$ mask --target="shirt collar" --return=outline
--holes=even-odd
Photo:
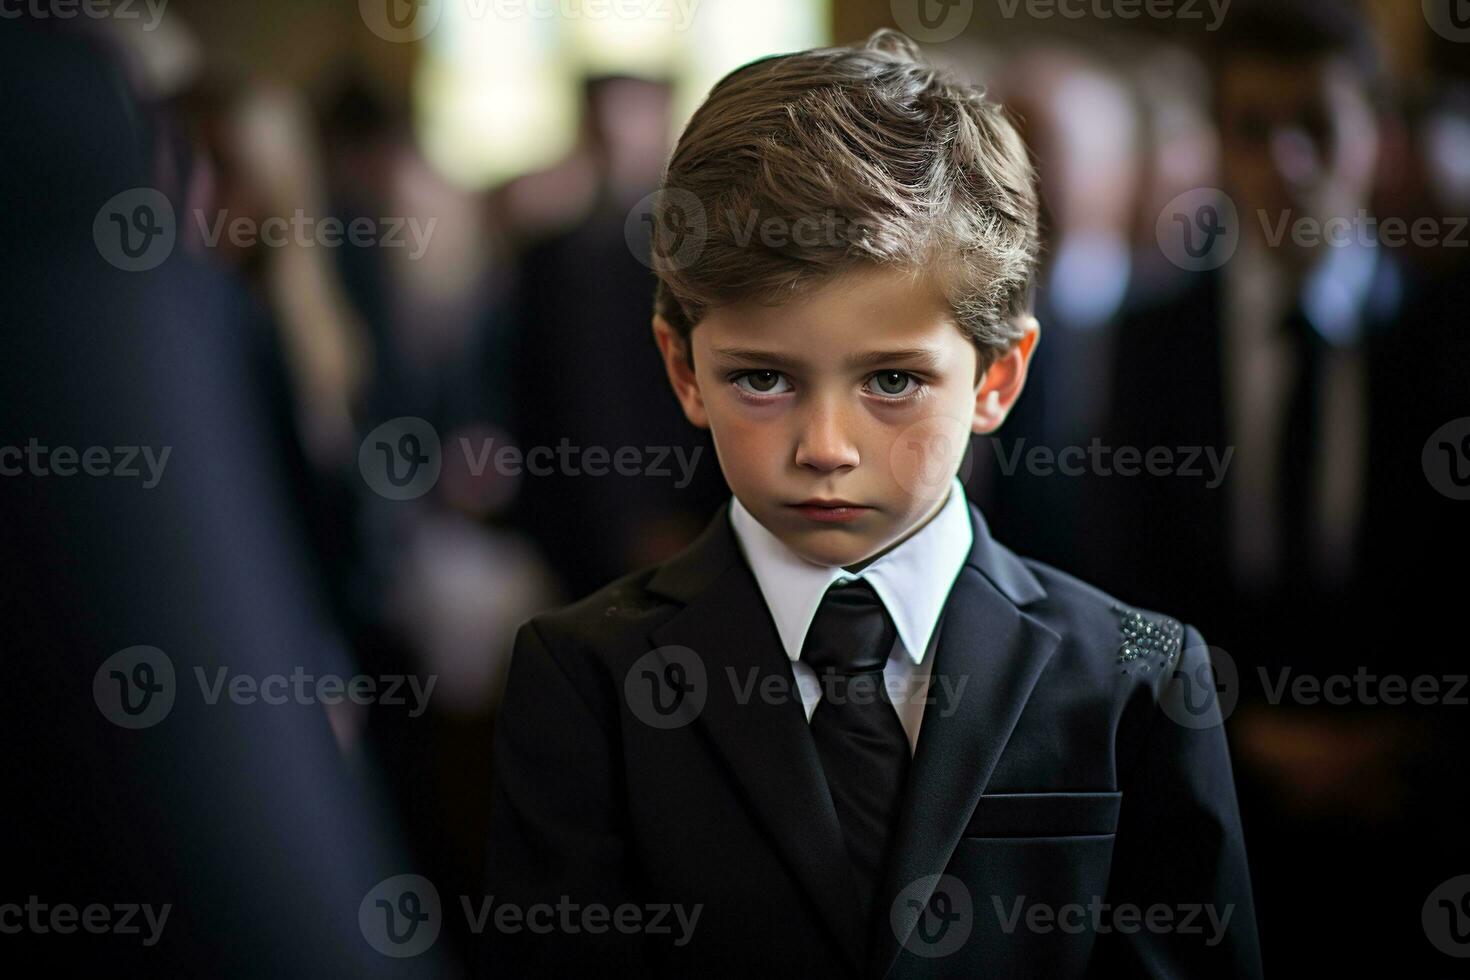
[[[862,579],[870,583],[891,617],[907,654],[916,665],[922,662],[951,588],[971,550],[974,535],[963,485],[955,478],[943,507],[917,533],[854,575],[840,567],[815,564],[799,556],[756,520],[737,498],[732,500],[730,518],[733,530],[770,611],[787,656],[793,662],[799,659],[806,635],[826,590],[835,582]]]
[[[1248,236],[1242,242],[1236,258],[1224,268],[1235,296],[1244,300],[1248,312],[1242,315],[1243,328],[1268,334],[1295,302],[1316,332],[1333,347],[1350,346],[1359,340],[1375,300],[1374,289],[1383,273],[1381,249],[1356,243],[1327,249],[1302,280],[1299,294],[1293,295],[1279,264],[1272,259],[1265,245]]]

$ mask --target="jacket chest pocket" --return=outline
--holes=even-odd
[[[1043,793],[1007,793],[982,795],[964,832],[966,838],[1044,838],[1110,836],[1116,832],[1122,797],[1122,792],[1047,792]]]
[[[913,971],[912,976],[983,976],[996,978],[1085,977],[1097,937],[1086,910],[1106,899],[1122,798],[1122,792],[989,793],[980,797],[945,872],[963,885],[954,889],[969,900],[965,946],[943,962],[940,973]]]

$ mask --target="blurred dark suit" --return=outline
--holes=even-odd
[[[4,937],[8,960],[129,976],[223,976],[423,975],[435,972],[431,956],[403,963],[371,949],[358,923],[358,905],[379,880],[404,869],[375,792],[341,757],[321,704],[207,703],[194,673],[263,676],[350,669],[302,547],[267,405],[247,302],[233,286],[177,251],[152,272],[122,272],[106,262],[93,238],[93,220],[110,197],[129,188],[170,186],[154,155],[158,117],[134,100],[108,55],[70,33],[9,22],[0,33],[0,67],[6,93],[0,116],[5,183],[0,206],[6,218],[0,274],[8,304],[7,356],[0,360],[7,445],[168,448],[170,455],[156,487],[122,476],[21,474],[0,477],[0,553],[5,557],[0,612],[8,630],[3,782],[8,820],[1,902],[172,905],[158,943],[144,946],[137,935],[25,931]],[[93,676],[110,654],[135,645],[157,646],[173,663],[176,699],[168,716],[150,727],[128,731],[105,718],[93,696]]]
[[[1241,569],[1235,536],[1257,530],[1234,522],[1231,508],[1242,507],[1238,482],[1251,454],[1281,453],[1295,384],[1292,362],[1285,363],[1275,412],[1262,429],[1280,428],[1249,446],[1237,425],[1244,389],[1228,373],[1226,277],[1216,273],[1193,274],[1175,294],[1142,302],[1120,323],[1114,352],[1111,407],[1104,424],[1103,442],[1112,448],[1135,447],[1145,458],[1151,448],[1165,447],[1181,465],[1187,448],[1213,449],[1218,459],[1229,459],[1221,485],[1210,487],[1208,458],[1201,454],[1193,463],[1205,473],[1095,477],[1085,524],[1093,537],[1100,576],[1108,587],[1137,602],[1175,608],[1228,650],[1275,662],[1290,648],[1294,663],[1326,653],[1347,634],[1331,635],[1337,621],[1328,614],[1350,608],[1372,587],[1378,572],[1369,562],[1370,543],[1384,540],[1383,511],[1389,507],[1397,475],[1381,465],[1407,438],[1394,419],[1407,380],[1398,374],[1389,355],[1401,345],[1393,269],[1380,260],[1362,306],[1358,350],[1365,377],[1356,433],[1367,441],[1356,493],[1358,515],[1344,572],[1331,578],[1306,562],[1292,563],[1289,539],[1295,529],[1285,524],[1276,527],[1274,571]],[[1281,496],[1311,476],[1280,465],[1253,513],[1288,514]],[[1308,444],[1316,448],[1324,436],[1320,421]]]
[[[1264,588],[1234,572],[1230,514],[1235,464],[1219,488],[1178,476],[1096,479],[1086,502],[1088,537],[1104,565],[1099,582],[1130,601],[1177,610],[1232,657],[1239,673],[1240,707],[1230,722],[1267,962],[1287,967],[1310,964],[1362,968],[1445,963],[1424,941],[1418,911],[1425,895],[1470,858],[1460,830],[1441,799],[1463,765],[1464,708],[1445,704],[1392,706],[1359,698],[1346,705],[1301,702],[1268,687],[1287,676],[1466,674],[1462,651],[1444,642],[1445,618],[1457,615],[1468,521],[1427,479],[1420,453],[1437,427],[1470,411],[1464,379],[1470,376],[1463,331],[1464,279],[1397,276],[1362,308],[1361,350],[1365,381],[1359,435],[1365,442],[1355,543],[1346,578],[1332,583],[1299,573]],[[1226,276],[1198,273],[1179,292],[1143,306],[1119,326],[1107,441],[1112,446],[1234,446],[1242,434],[1232,427],[1232,390],[1225,378]],[[1305,936],[1360,934],[1367,929],[1383,938],[1374,949],[1306,941]],[[1376,896],[1367,906],[1318,898],[1366,888]],[[1396,256],[1380,254],[1380,272],[1403,272]]]
[[[605,475],[574,472],[554,462],[551,475],[524,474],[516,509],[517,521],[539,542],[569,595],[583,595],[638,566],[666,557],[694,537],[727,492],[709,436],[687,423],[668,384],[651,332],[654,274],[635,255],[624,233],[626,214],[605,202],[574,228],[537,243],[524,254],[512,315],[516,336],[513,366],[512,430],[523,452],[542,446],[556,451],[565,439],[576,452],[571,466],[581,469],[587,449],[597,446],[614,458],[621,447],[637,448],[645,470],[657,460],[665,474],[620,475],[604,461]],[[677,451],[695,462],[691,481],[684,487]]]

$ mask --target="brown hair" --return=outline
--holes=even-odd
[[[709,309],[747,300],[778,304],[865,263],[932,274],[953,308],[959,328],[977,345],[982,370],[1019,340],[1026,330],[1038,242],[1038,206],[1034,175],[1023,141],[1001,108],[978,89],[925,62],[911,38],[882,28],[861,47],[818,49],[761,59],[735,70],[718,83],[691,119],[676,146],[653,204],[653,263],[658,279],[654,308],[684,340]],[[782,231],[775,237],[760,232],[772,226]]]

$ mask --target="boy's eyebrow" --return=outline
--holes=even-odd
[[[937,366],[942,359],[940,352],[934,349],[920,347],[864,352],[851,355],[845,358],[846,365],[853,368],[878,367],[896,363],[921,363],[928,366]],[[710,353],[723,360],[748,362],[785,368],[804,367],[802,360],[774,352],[751,348],[715,347]]]

